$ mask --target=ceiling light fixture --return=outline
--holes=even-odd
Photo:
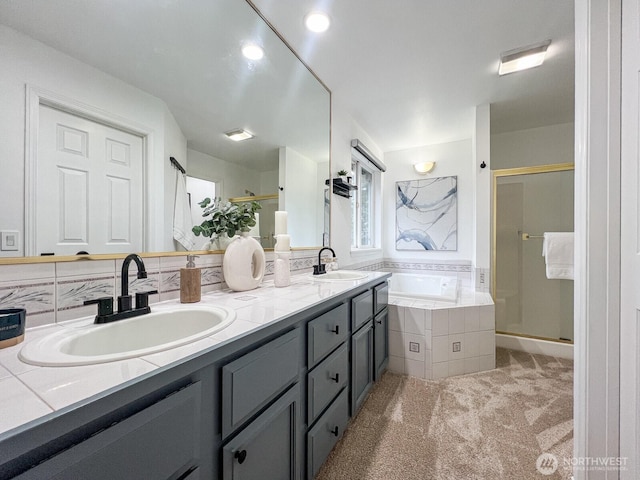
[[[322,12],[316,12],[312,12],[306,15],[304,22],[307,29],[313,32],[320,33],[324,32],[329,29],[330,23],[330,19],[328,15]]]
[[[252,60],[259,60],[263,58],[264,54],[263,49],[259,46],[255,44],[246,44],[242,49],[242,53],[247,59]]]
[[[236,129],[236,130],[225,132],[225,135],[229,138],[234,141],[240,141],[249,139],[254,138],[254,135],[247,131],[243,129]]]
[[[508,51],[501,54],[501,59],[498,74],[503,75],[539,66],[543,63],[549,44],[550,46],[551,40],[546,41],[517,49]]]
[[[414,170],[418,173],[423,175],[431,172],[434,168],[436,164],[436,162],[421,162],[413,165]]]

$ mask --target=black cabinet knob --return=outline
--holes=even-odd
[[[331,331],[332,332],[336,334],[339,334],[339,325],[336,325],[334,330],[333,328]]]
[[[336,373],[334,377],[329,377],[337,383],[339,383],[339,373]]]
[[[382,320],[377,320],[376,323],[380,325],[382,325]]]
[[[331,429],[331,433],[332,433],[337,437],[339,433],[339,429],[337,425],[332,431]]]
[[[246,450],[242,450],[240,451],[236,451],[234,455],[234,456],[238,461],[239,464],[241,464],[246,460],[247,454]]]

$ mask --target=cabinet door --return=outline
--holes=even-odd
[[[375,375],[374,380],[378,380],[381,376],[386,368],[388,363],[388,310],[385,309],[375,317],[373,327],[374,325],[374,355]]]
[[[373,331],[373,321],[370,321],[366,324],[352,336],[351,345],[352,363],[351,367],[352,371],[351,388],[351,415],[355,414],[369,391],[373,383],[373,348],[374,344]]]
[[[299,386],[295,385],[269,408],[246,427],[235,437],[223,447],[223,480],[292,480],[300,478],[298,457],[300,405]]]
[[[198,463],[200,438],[199,425],[201,401],[201,389],[199,381],[187,387],[76,445],[64,451],[17,477],[22,480],[31,479],[66,479],[117,480],[163,479],[176,478],[190,471],[192,475]],[[197,478],[198,473],[192,477]]]

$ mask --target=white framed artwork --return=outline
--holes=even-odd
[[[423,251],[457,251],[457,176],[440,177],[396,182],[396,250]]]

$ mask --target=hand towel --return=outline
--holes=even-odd
[[[176,170],[177,177],[176,184],[176,193],[174,209],[173,230],[173,237],[178,242],[187,250],[193,250],[195,246],[195,236],[192,231],[193,226],[190,206],[186,189],[186,184],[185,175]]]
[[[544,236],[542,253],[545,258],[546,268],[546,275],[548,279],[574,279],[574,232],[545,232]]]

